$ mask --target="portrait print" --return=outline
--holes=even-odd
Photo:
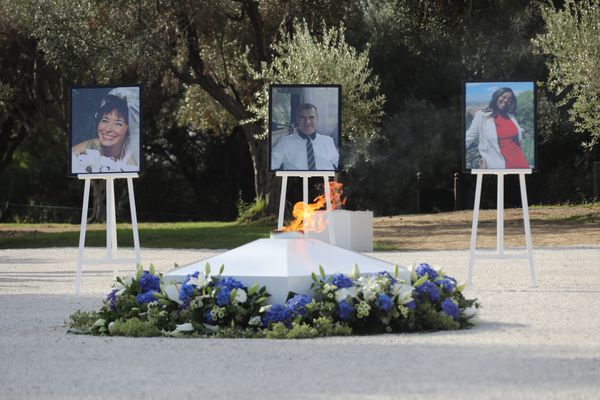
[[[270,171],[335,171],[339,169],[341,128],[341,85],[271,85],[269,96],[269,123]]]
[[[464,99],[464,121],[463,128],[464,171],[475,169],[535,169],[536,134],[535,129],[535,87],[534,82],[467,82],[465,86]]]
[[[141,172],[140,94],[140,86],[123,86],[121,87],[74,87],[70,89],[70,175],[87,174],[135,172]]]

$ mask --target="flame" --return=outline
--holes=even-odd
[[[316,213],[316,211],[322,209],[326,204],[326,200],[325,195],[320,195],[315,198],[312,203],[297,202],[294,206],[292,213],[294,219],[286,226],[281,230],[286,231],[311,231],[320,232],[326,229],[327,225],[326,213]],[[343,189],[343,184],[340,182],[330,181],[329,186],[332,210],[338,209],[345,205],[347,199],[342,197]]]

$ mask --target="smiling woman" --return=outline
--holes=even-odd
[[[535,142],[535,107],[534,86],[533,82],[473,82],[465,84],[465,124],[470,121],[464,135],[465,163],[465,169],[526,169],[535,167],[535,156],[534,152]]]
[[[94,112],[92,122],[95,132],[91,138],[82,141],[72,147],[72,153],[71,174],[115,172],[139,172],[139,87],[123,87],[112,89],[102,98],[99,108]],[[106,93],[107,88],[79,88],[72,93],[72,109],[71,142],[85,135],[80,133],[90,130],[90,118],[77,118],[79,113],[83,112],[77,98],[83,96],[97,96],[99,91]],[[90,112],[88,108],[88,116]]]

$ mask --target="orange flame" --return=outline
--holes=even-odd
[[[294,219],[286,226],[281,230],[286,231],[309,231],[322,232],[327,226],[327,221],[325,217],[326,213],[316,213],[316,211],[322,209],[326,204],[326,200],[325,195],[320,195],[315,198],[312,203],[297,202],[294,206],[292,213]],[[331,181],[329,185],[331,204],[332,210],[342,207],[346,202],[346,198],[342,198],[343,188],[343,184],[339,182]]]

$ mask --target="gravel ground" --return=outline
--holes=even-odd
[[[600,385],[600,246],[561,248],[535,248],[534,253],[538,287],[530,289],[526,260],[478,261],[474,271],[474,287],[465,291],[468,298],[477,297],[483,306],[479,324],[471,330],[417,334],[401,334],[288,341],[231,339],[110,338],[66,334],[64,322],[76,309],[97,309],[111,285],[113,269],[106,266],[84,266],[81,296],[73,295],[76,248],[0,250],[0,399],[7,399],[121,399],[142,398],[219,399],[242,398],[279,399],[391,399],[399,398],[462,399],[598,399]],[[439,265],[461,282],[465,281],[468,250],[453,251],[378,252],[373,256],[403,265],[425,261]],[[180,265],[212,255],[215,251],[142,249],[142,258],[145,264],[153,262],[160,271],[167,272],[176,261]],[[90,249],[89,255],[102,255],[101,249]]]

